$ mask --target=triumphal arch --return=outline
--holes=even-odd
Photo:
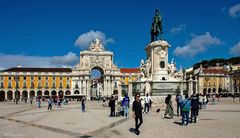
[[[77,94],[84,95],[88,98],[102,96],[110,96],[113,94],[117,94],[121,92],[121,88],[119,85],[120,76],[121,76],[120,70],[113,62],[113,53],[104,49],[104,46],[101,40],[97,39],[91,43],[88,50],[81,51],[80,54],[80,63],[76,65],[73,69],[72,78],[72,95]],[[91,71],[95,69],[101,72],[101,77],[95,80],[92,80],[91,75]]]

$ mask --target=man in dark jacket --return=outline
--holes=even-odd
[[[199,98],[195,95],[197,94],[193,94],[193,96],[191,98],[191,123],[196,123],[197,119],[197,116],[199,108]]]
[[[133,117],[135,118],[135,131],[138,136],[140,132],[139,129],[139,128],[143,122],[142,113],[142,108],[140,95],[138,92],[135,96],[135,100],[134,100],[132,109],[133,113]],[[140,121],[138,124],[138,120]]]
[[[114,96],[112,94],[110,101],[109,100],[109,105],[111,110],[110,117],[114,117],[115,115],[115,100],[116,100]]]

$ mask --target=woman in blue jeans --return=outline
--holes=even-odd
[[[186,125],[187,126],[189,122],[189,113],[191,106],[191,100],[190,100],[188,95],[186,93],[185,98],[182,103],[181,108],[182,106],[182,125],[184,125],[185,120],[186,122],[185,126]]]

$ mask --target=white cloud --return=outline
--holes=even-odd
[[[229,8],[229,16],[233,17],[234,18],[240,17],[240,4],[237,4]]]
[[[170,32],[170,33],[177,34],[184,30],[186,27],[186,25],[184,24],[182,24],[177,27],[171,29]]]
[[[232,55],[236,56],[240,56],[240,42],[237,43],[237,44],[230,48],[229,54],[230,53]]]
[[[187,45],[180,47],[179,45],[173,52],[176,56],[185,57],[192,57],[199,53],[202,53],[206,51],[209,46],[216,45],[220,45],[224,43],[219,39],[219,38],[211,36],[212,35],[208,32],[205,33],[205,34],[197,36],[193,36],[192,40],[186,44]]]
[[[0,53],[0,69],[7,69],[7,68],[19,66],[19,65],[23,67],[61,67],[72,66],[78,63],[78,58],[75,53],[70,52],[69,53],[63,56],[52,56],[54,57],[46,56],[34,56],[22,55],[6,54]]]
[[[100,31],[96,31],[90,30],[91,31],[81,34],[75,42],[75,46],[77,46],[81,48],[82,49],[88,49],[88,48],[93,41],[98,38],[99,39],[103,42],[104,45],[107,45],[109,43],[115,43],[114,39],[112,38],[107,38],[107,36],[105,35],[106,34]]]
[[[75,53],[69,52],[69,53],[63,56],[55,56],[51,57],[50,63],[53,65],[60,66],[58,65],[62,66],[69,65],[69,66],[73,66],[77,64],[79,60],[79,56],[78,58]]]

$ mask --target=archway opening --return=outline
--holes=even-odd
[[[22,93],[22,97],[24,100],[28,98],[28,92],[24,90]]]
[[[71,94],[69,90],[68,89],[65,93],[65,95],[70,95]]]
[[[42,96],[42,91],[37,91],[37,96]]]
[[[20,100],[20,91],[16,90],[15,93],[15,99]]]
[[[75,89],[74,94],[80,94],[78,90],[76,90]]]
[[[61,89],[58,93],[58,96],[61,98],[63,98],[64,93],[63,92]]]
[[[0,101],[5,101],[5,92],[4,91],[0,91]]]
[[[97,97],[95,98],[99,98],[103,95],[104,85],[104,72],[102,68],[97,66],[98,67],[95,67],[91,69],[90,78],[90,97],[92,98]]]
[[[209,88],[208,91],[209,95],[211,92],[211,88]]]
[[[207,93],[207,89],[205,87],[203,90],[203,95],[206,95]]]
[[[51,90],[51,95],[54,99],[57,95],[57,92],[54,90],[52,92]]]
[[[7,99],[9,100],[13,100],[13,92],[12,91],[8,91],[7,94]]]
[[[35,97],[35,92],[34,91],[30,91],[30,97],[31,99]]]

